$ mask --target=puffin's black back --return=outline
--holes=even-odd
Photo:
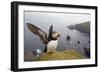
[[[49,29],[48,41],[48,42],[52,40],[52,36],[53,30],[53,25],[51,25]],[[47,52],[47,45],[45,45],[44,53],[45,52]]]

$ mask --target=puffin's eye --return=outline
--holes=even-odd
[[[53,34],[56,35],[56,33]]]

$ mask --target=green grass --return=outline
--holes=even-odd
[[[78,52],[74,50],[66,50],[62,52],[60,52],[58,51],[50,53],[42,53],[44,54],[40,57],[38,61],[42,61],[53,60],[65,60],[78,59],[84,59],[85,57],[81,54]]]
[[[90,33],[90,21],[82,23],[76,25],[75,27],[78,29],[88,33]]]

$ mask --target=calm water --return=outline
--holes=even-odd
[[[37,26],[38,27],[39,27],[48,34],[48,31],[51,24],[53,25],[54,30],[60,33],[61,35],[60,39],[59,37],[59,42],[57,50],[62,51],[66,49],[73,49],[78,51],[82,53],[83,54],[84,54],[83,47],[91,48],[90,47],[90,43],[88,43],[89,39],[90,41],[89,34],[85,33],[75,30],[71,30],[67,28],[67,26],[72,25],[74,25],[82,22],[89,21],[90,21],[90,15],[88,14],[71,14],[65,13],[67,14],[63,13],[51,13],[35,12],[25,12],[25,16],[24,21],[25,21],[24,28],[24,47],[26,52],[29,51],[33,50],[31,49],[35,49],[39,48],[43,50],[44,49],[44,45],[40,40],[38,37],[38,36],[35,35],[27,28],[26,23],[28,23],[28,22],[33,24]],[[71,40],[69,41],[66,40],[66,36],[68,35],[71,36]],[[78,39],[80,42],[80,44],[77,44]]]

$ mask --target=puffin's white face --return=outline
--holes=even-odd
[[[55,39],[61,36],[60,35],[60,34],[56,32],[53,32],[52,37],[52,38],[56,38]]]

